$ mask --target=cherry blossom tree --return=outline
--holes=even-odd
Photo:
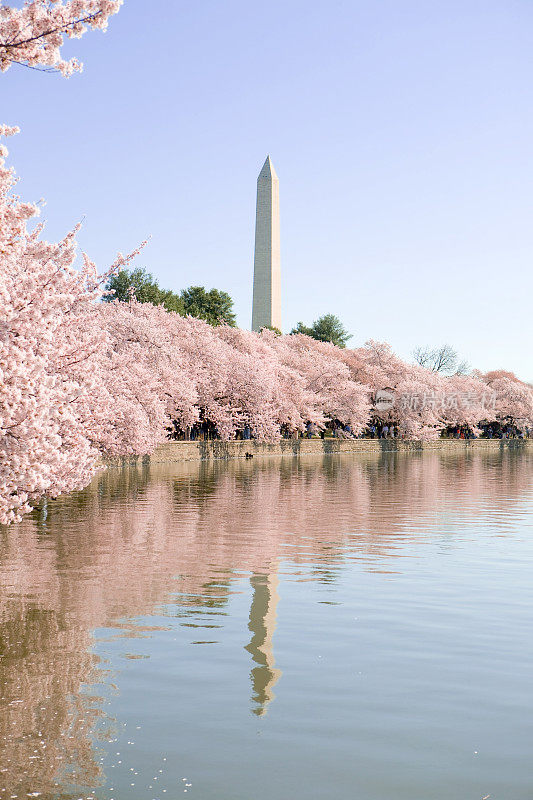
[[[101,295],[101,283],[108,275],[98,278],[94,264],[84,254],[81,270],[73,268],[77,253],[75,228],[58,243],[50,243],[42,238],[43,225],[29,227],[39,210],[12,193],[15,175],[5,164],[7,149],[2,145],[0,149],[0,514],[0,524],[19,520],[43,494],[54,495],[84,486],[93,475],[97,454],[83,426],[94,408],[93,390],[98,377],[93,368],[93,358],[105,344],[107,335],[96,323],[94,303]],[[118,256],[110,271],[117,269],[136,254],[126,257]],[[17,130],[3,126],[0,135],[12,135]]]
[[[101,282],[92,263],[85,255],[81,270],[74,270],[77,227],[58,243],[49,243],[41,238],[43,226],[28,227],[39,211],[34,205],[22,202],[13,192],[16,176],[5,164],[7,148],[0,146],[0,524],[19,520],[43,494],[58,494],[86,484],[93,473],[97,454],[84,425],[95,405],[93,396],[97,378],[92,359],[105,344],[107,334],[95,325],[94,301],[101,296]],[[82,68],[76,59],[65,60],[60,53],[64,38],[79,38],[88,28],[105,30],[110,16],[119,10],[123,0],[26,0],[21,7],[0,5],[0,71],[6,71],[14,62],[35,69],[56,70],[67,76]],[[103,280],[129,260],[120,255]],[[17,132],[17,128],[0,125],[0,136],[8,136]]]
[[[199,318],[172,316],[173,332],[183,356],[184,368],[194,383],[198,397],[198,407],[203,419],[214,425],[222,439],[233,439],[237,431],[248,425],[253,435],[261,439],[273,439],[279,437],[279,426],[274,399],[277,387],[271,359],[258,360],[253,353],[237,349],[219,333],[226,330],[229,337],[229,326],[213,327]]]
[[[185,368],[185,361],[174,326],[174,321],[183,319],[176,313],[133,300],[128,303],[103,303],[91,309],[92,324],[106,333],[105,345],[94,354],[91,360],[93,374],[91,390],[92,408],[82,421],[88,437],[101,451],[109,455],[141,455],[150,453],[158,444],[165,440],[170,419],[175,419],[182,428],[191,425],[198,419],[197,394],[194,381]],[[87,379],[85,374],[77,375],[77,363],[70,372],[81,382]]]
[[[401,436],[412,438],[433,438],[438,435],[438,415],[431,406],[427,406],[422,400],[430,393],[434,393],[439,379],[427,370],[408,365],[396,356],[388,344],[370,339],[363,348],[343,351],[342,356],[353,379],[367,386],[372,400],[371,416],[381,418],[383,422],[395,423]],[[377,391],[385,389],[393,390],[395,400],[393,406],[384,412],[380,410],[374,405]]]
[[[110,16],[118,12],[124,0],[26,0],[21,8],[1,4],[0,9],[0,70],[5,71],[13,64],[20,64],[30,68],[48,71],[58,71],[66,78],[76,71],[81,71],[82,65],[75,57],[67,60],[62,57],[61,50],[65,38],[79,38],[89,29],[106,30]]]
[[[481,379],[492,396],[494,405],[494,419],[500,422],[507,420],[512,420],[528,426],[533,426],[533,387],[519,380],[514,374],[501,370],[486,373]]]
[[[257,405],[252,416],[247,422],[253,435],[263,434],[268,430],[269,438],[279,438],[281,428],[285,427],[289,431],[303,431],[307,420],[316,418],[312,394],[306,390],[304,376],[281,361],[276,345],[278,337],[272,330],[264,329],[261,334],[221,325],[215,333],[237,352],[246,358],[250,369],[257,373],[258,385],[262,391],[261,405],[269,412],[259,427],[257,423]]]
[[[367,421],[370,408],[369,388],[352,375],[343,358],[344,350],[330,343],[321,342],[303,334],[293,334],[286,336],[277,336],[267,330],[263,335],[270,337],[282,363],[301,375],[304,381],[304,389],[308,396],[308,420],[323,426],[326,421],[335,419],[345,424],[349,423],[355,432],[360,431]]]
[[[483,383],[471,376],[456,375],[448,377],[435,370],[418,365],[407,364],[396,356],[388,344],[369,339],[364,348],[343,351],[343,357],[355,378],[368,385],[374,398],[379,390],[393,389],[394,404],[384,411],[373,408],[373,415],[379,417],[385,422],[395,423],[401,437],[413,439],[438,439],[442,430],[449,425],[460,424],[474,428],[486,415],[485,401],[486,387]]]

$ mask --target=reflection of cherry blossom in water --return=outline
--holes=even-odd
[[[41,507],[19,525],[0,533],[0,686],[0,741],[1,787],[21,796],[34,790],[52,794],[55,781],[62,783],[67,767],[73,766],[81,784],[96,787],[101,776],[92,733],[107,726],[96,689],[89,689],[103,667],[90,652],[93,629],[110,625],[120,637],[137,636],[144,630],[132,618],[153,613],[162,603],[168,603],[185,623],[209,611],[211,623],[224,619],[231,594],[242,591],[242,572],[251,574],[252,597],[247,627],[253,713],[264,714],[272,700],[284,666],[275,659],[275,631],[283,626],[283,596],[278,587],[279,564],[287,563],[309,567],[313,582],[334,582],[343,560],[359,559],[366,569],[401,572],[403,551],[424,550],[428,533],[441,513],[455,507],[465,524],[478,518],[490,501],[492,517],[508,514],[521,494],[530,487],[531,455],[506,452],[465,456],[387,454],[355,458],[350,456],[246,462],[215,462],[108,470],[82,492]],[[214,639],[225,636],[223,627],[209,631]],[[453,547],[453,531],[446,530],[447,542]]]

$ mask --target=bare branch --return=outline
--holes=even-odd
[[[467,374],[470,370],[469,364],[464,360],[459,362],[457,353],[449,344],[445,344],[437,348],[424,347],[418,346],[413,352],[414,361],[424,368],[436,373],[440,373],[445,375],[462,374]]]

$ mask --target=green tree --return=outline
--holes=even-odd
[[[205,287],[197,286],[191,286],[181,292],[181,298],[184,308],[184,313],[204,320],[210,324],[216,326],[224,323],[232,327],[236,327],[236,318],[233,312],[233,301],[229,294],[224,291],[213,289],[207,291]]]
[[[161,289],[154,277],[143,268],[139,267],[131,270],[123,269],[109,279],[105,289],[114,290],[114,294],[105,296],[106,301],[118,300],[126,303],[130,298],[130,287],[134,290],[135,297],[140,303],[148,302],[154,305],[162,305],[169,311],[173,311],[184,315],[184,306],[180,295],[169,290]]]
[[[345,328],[337,316],[331,314],[327,314],[314,321],[310,327],[306,326],[302,322],[298,322],[297,326],[291,331],[291,334],[303,334],[323,342],[330,342],[341,348],[345,348],[347,343],[351,336]]]
[[[290,331],[291,334],[301,334],[312,337],[314,338],[313,333],[313,328],[304,325],[303,322],[298,322],[295,328]]]

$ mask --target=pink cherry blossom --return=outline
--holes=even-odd
[[[34,222],[39,209],[14,195],[15,174],[5,165],[6,147],[0,145],[0,524],[18,521],[42,496],[54,496],[87,485],[101,455],[146,455],[165,439],[172,420],[183,430],[201,419],[212,424],[221,438],[229,441],[246,426],[257,440],[277,441],[282,431],[303,431],[309,421],[320,429],[333,419],[349,425],[354,433],[362,431],[374,415],[394,424],[401,436],[414,439],[434,439],[449,425],[476,427],[482,420],[514,421],[533,426],[533,389],[505,371],[446,377],[398,359],[388,344],[371,340],[363,347],[344,350],[302,335],[279,336],[268,329],[259,334],[223,326],[214,328],[203,321],[135,301],[101,303],[103,281],[137,254],[119,255],[106,273],[99,275],[93,262],[83,253],[81,267],[75,269],[77,226],[57,244],[43,239],[43,226]],[[376,391],[391,388],[396,402],[384,412],[375,407]],[[2,125],[0,135],[14,135],[17,129]]]
[[[95,357],[107,342],[108,334],[98,326],[94,302],[102,295],[101,282],[91,261],[85,256],[80,270],[75,270],[77,227],[57,243],[50,243],[41,238],[43,225],[27,226],[38,213],[37,207],[22,202],[12,191],[16,177],[5,165],[6,148],[2,147],[0,162],[0,441],[0,522],[5,523],[16,520],[43,494],[56,495],[85,485],[92,476],[98,453],[87,434],[84,423],[89,418],[93,404],[92,388],[97,376],[94,371]],[[131,258],[132,254],[126,258],[120,255],[109,270],[117,269]],[[3,134],[16,132],[3,127]]]
[[[57,70],[67,77],[76,71],[81,71],[82,66],[76,58],[65,60],[60,53],[65,38],[79,38],[89,29],[105,30],[110,17],[118,12],[124,0],[26,0],[21,8],[4,5],[0,5],[0,71],[6,71],[14,62],[34,69]]]

